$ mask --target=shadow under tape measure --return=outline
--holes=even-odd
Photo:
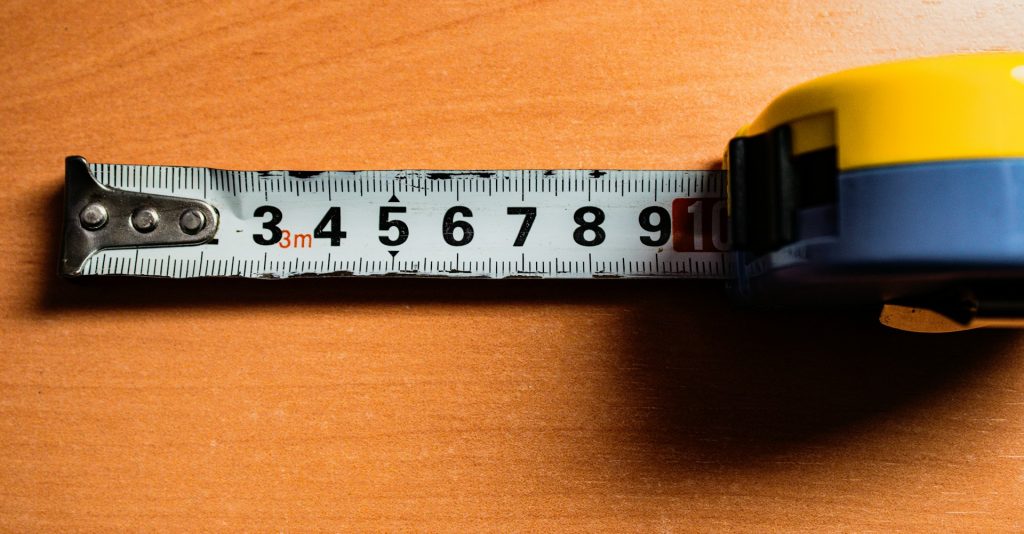
[[[298,278],[289,280],[96,278],[71,282],[58,276],[55,268],[36,273],[42,289],[35,311],[43,315],[59,315],[68,320],[83,312],[119,313],[142,309],[219,309],[229,313],[287,305],[346,308],[386,304],[467,306],[531,305],[600,306],[621,312],[619,326],[622,341],[596,371],[607,383],[608,398],[621,425],[608,439],[614,454],[627,454],[626,464],[643,467],[644,476],[673,477],[691,471],[696,463],[735,468],[802,450],[809,444],[820,443],[910,409],[941,408],[966,382],[997,371],[1013,355],[1009,349],[1020,336],[1014,331],[983,330],[936,336],[900,332],[880,326],[874,317],[844,313],[795,313],[733,308],[719,282],[687,280],[508,280],[369,278]],[[58,193],[36,212],[49,227],[47,249],[56,260],[60,229],[50,215],[60,212],[61,197]],[[630,470],[615,475],[628,478]]]

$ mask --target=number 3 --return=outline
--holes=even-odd
[[[277,207],[266,205],[257,208],[252,215],[255,217],[262,217],[268,214],[270,215],[270,219],[262,224],[263,228],[270,231],[270,237],[268,238],[260,234],[255,234],[252,236],[255,243],[266,246],[273,245],[279,242],[282,238],[282,230],[277,226],[282,220],[282,213]]]

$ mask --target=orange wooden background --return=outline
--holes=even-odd
[[[813,2],[456,1],[335,3],[4,2],[0,9],[0,143],[3,258],[0,268],[0,527],[7,531],[114,530],[656,530],[1022,530],[1024,522],[1024,339],[1010,331],[927,337],[887,331],[868,317],[743,312],[730,308],[715,283],[578,283],[358,280],[65,283],[55,278],[63,156],[76,153],[101,162],[203,165],[227,168],[701,168],[714,165],[729,135],[786,86],[836,69],[891,59],[949,52],[1024,48],[1024,8],[1014,2],[819,1]]]

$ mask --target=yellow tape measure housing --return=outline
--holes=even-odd
[[[927,58],[858,68],[829,75],[801,84],[779,96],[748,126],[739,132],[739,136],[754,136],[783,125],[791,127],[794,155],[835,146],[838,153],[838,169],[842,171],[878,166],[969,159],[1024,157],[1024,53],[987,53]]]

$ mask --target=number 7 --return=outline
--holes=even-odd
[[[507,215],[525,215],[524,219],[514,242],[513,246],[518,247],[524,246],[526,240],[531,229],[537,213],[537,208],[533,207],[507,207]]]

